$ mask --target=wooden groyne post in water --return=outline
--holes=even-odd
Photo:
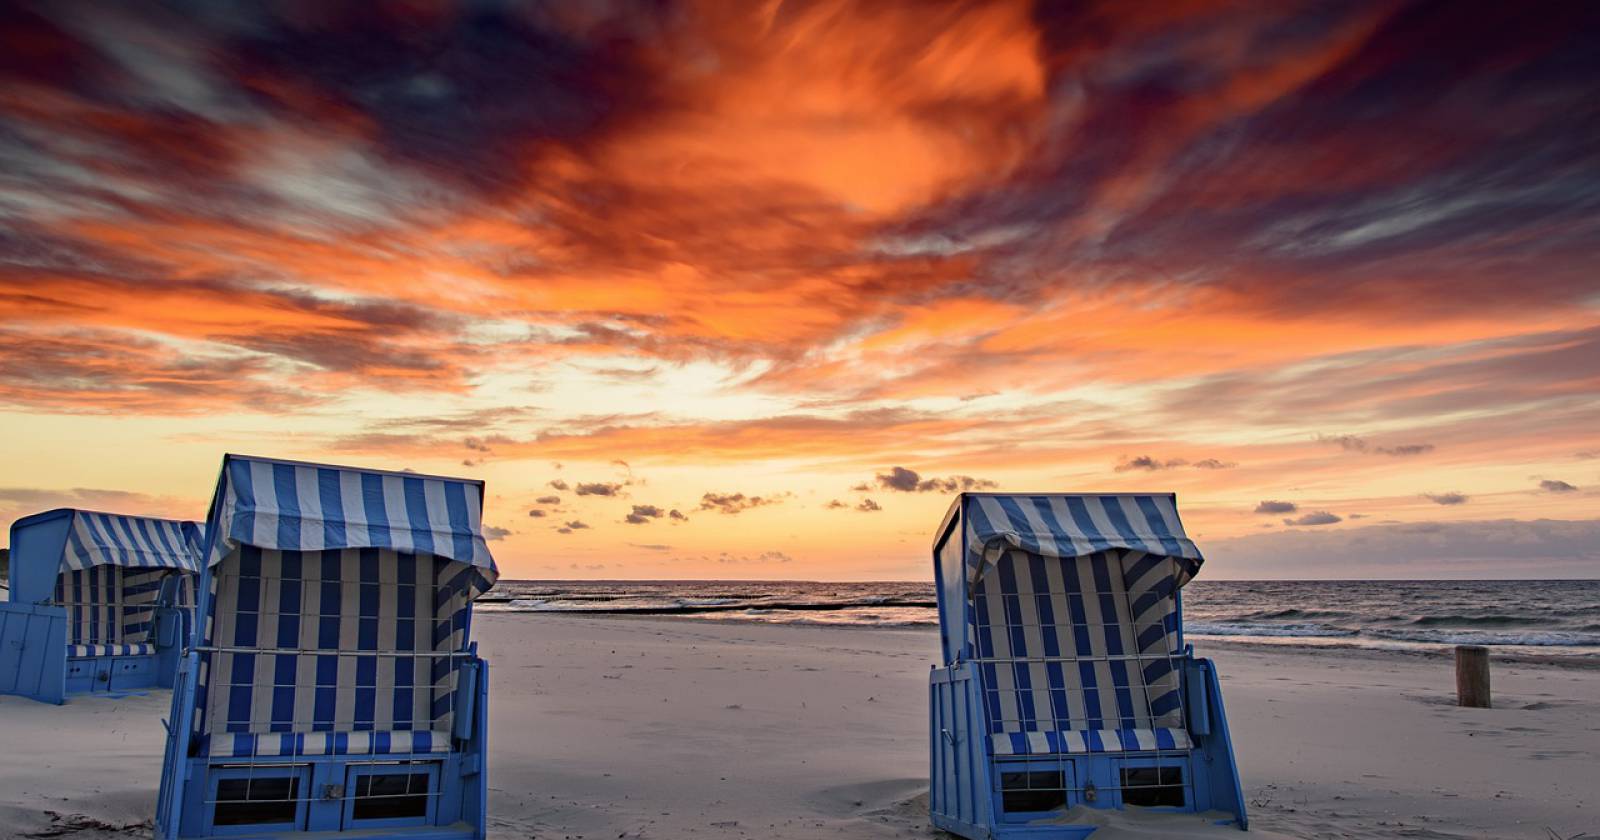
[[[1459,707],[1491,708],[1490,679],[1490,667],[1487,647],[1478,645],[1458,645],[1455,649],[1456,681]]]

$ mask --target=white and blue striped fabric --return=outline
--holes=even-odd
[[[199,570],[198,560],[184,527],[195,528],[194,524],[179,521],[85,511],[74,511],[61,561],[63,569],[76,570],[105,565],[142,568],[176,569],[193,573]]]
[[[1176,590],[1191,578],[1203,560],[1184,534],[1172,496],[1009,496],[974,494],[965,506],[969,570],[972,574],[969,657],[977,664],[993,755],[1027,755],[1188,749],[1192,743],[1184,726],[1180,686],[1173,658],[1179,654]]]
[[[304,755],[392,755],[449,751],[462,654],[466,649],[471,600],[491,586],[497,573],[481,533],[482,486],[479,482],[227,457],[212,514],[210,607],[203,626],[195,722],[195,754],[233,758]]]
[[[478,570],[470,585],[473,597],[490,587],[498,574],[482,532],[483,484],[476,481],[227,455],[208,524],[209,563],[215,565],[240,545],[291,551],[376,547],[403,553],[429,554],[462,563]]]
[[[175,572],[169,568],[132,568],[103,564],[85,569],[67,570],[58,575],[52,603],[67,610],[68,658],[108,655],[139,655],[150,652],[147,648],[154,628],[155,612],[162,581]]]
[[[162,581],[171,574],[184,573],[187,581],[199,570],[199,556],[193,534],[198,531],[195,523],[73,509],[62,552],[53,603],[66,609],[69,659],[108,655],[129,656],[147,654]]]
[[[996,755],[1037,754],[1041,752],[1103,752],[1130,749],[1186,749],[1190,743],[1183,727],[1180,687],[1172,657],[1177,655],[1175,602],[1168,587],[1139,587],[1148,581],[1170,578],[1171,559],[1137,552],[1108,551],[1077,558],[1046,557],[1014,549],[1003,554],[974,588],[972,637],[991,737]]]
[[[90,658],[104,656],[139,656],[150,655],[155,652],[155,646],[148,643],[134,643],[132,644],[76,644],[68,646],[68,658]]]
[[[966,512],[969,579],[976,581],[1000,553],[1010,547],[1048,557],[1079,557],[1118,548],[1173,558],[1175,571],[1174,586],[1182,586],[1197,573],[1203,559],[1197,547],[1187,538],[1177,512],[1175,496],[1166,494],[1077,495],[1071,494],[1027,495],[970,494]]]

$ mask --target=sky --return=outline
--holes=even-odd
[[[0,520],[55,506],[202,518],[224,451],[484,479],[489,543],[506,577],[916,579],[928,577],[931,534],[958,490],[1172,492],[1215,577],[1600,577],[1600,4],[967,2],[195,3],[0,3]]]

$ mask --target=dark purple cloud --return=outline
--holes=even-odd
[[[1284,525],[1297,526],[1316,526],[1333,524],[1343,521],[1341,517],[1326,511],[1315,511],[1307,513],[1295,518],[1287,518],[1283,520]]]
[[[667,515],[666,511],[658,506],[650,505],[633,505],[630,513],[626,515],[624,521],[628,524],[646,524],[655,519],[659,519]]]
[[[619,494],[623,485],[620,483],[595,482],[591,483],[577,483],[573,489],[574,493],[579,496],[596,496],[611,497]]]
[[[896,465],[889,472],[876,474],[875,479],[878,487],[890,491],[916,493],[934,492],[947,493],[987,489],[991,489],[998,486],[994,481],[962,475],[957,475],[944,478],[934,477],[923,478],[918,472]],[[868,488],[864,483],[851,489],[859,491]]]
[[[718,511],[724,514],[737,514],[750,509],[776,504],[782,501],[781,497],[769,496],[748,496],[742,492],[728,493],[707,492],[703,495],[699,506],[700,510]]]

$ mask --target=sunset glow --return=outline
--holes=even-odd
[[[926,577],[930,533],[956,490],[1174,491],[1216,577],[1600,576],[1600,70],[1600,5],[1575,3],[1446,14],[1417,4],[761,2],[483,8],[446,2],[387,2],[346,14],[316,3],[248,14],[49,4],[0,11],[0,519],[63,505],[200,518],[224,451],[483,478],[495,553],[506,577],[906,579]]]

